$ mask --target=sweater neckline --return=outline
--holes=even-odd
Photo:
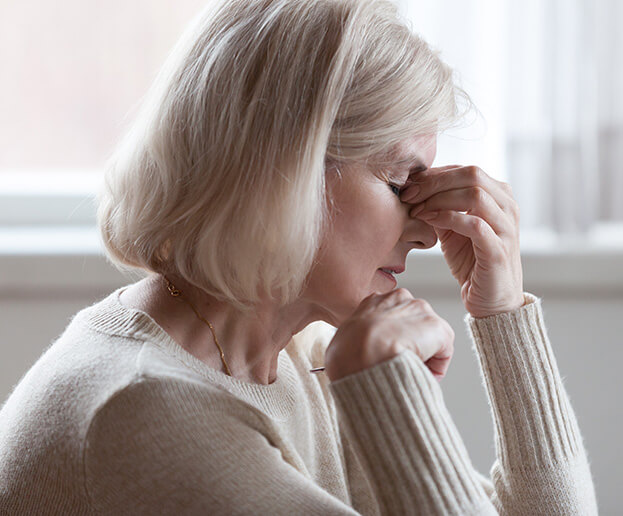
[[[174,339],[145,312],[124,306],[120,300],[120,295],[129,285],[117,289],[104,299],[92,306],[88,313],[89,323],[95,330],[113,336],[135,338],[155,345],[165,353],[196,373],[209,382],[252,403],[278,418],[285,418],[293,410],[295,403],[294,388],[296,381],[295,367],[287,351],[294,343],[294,339],[278,354],[278,363],[277,378],[270,384],[260,384],[243,381],[212,368],[179,345]]]

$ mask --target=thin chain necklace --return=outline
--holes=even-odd
[[[209,327],[213,336],[215,343],[219,350],[221,359],[227,375],[234,377],[233,376],[226,362],[223,350],[219,343],[213,326],[211,323],[201,316],[193,304],[189,300],[182,296],[182,292],[178,289],[163,275],[168,290],[172,297],[175,297],[180,299],[190,306],[197,317]],[[324,371],[326,367],[318,367],[310,370],[310,373],[318,373]]]
[[[199,313],[193,304],[186,298],[182,296],[182,292],[178,289],[164,276],[162,277],[165,279],[167,288],[172,297],[175,297],[180,299],[190,306],[193,311],[199,320],[205,323],[210,329],[214,339],[215,343],[219,350],[220,354],[221,360],[226,371],[226,374],[233,377],[233,376],[226,362],[223,350],[220,345],[217,338],[213,325],[199,314]]]

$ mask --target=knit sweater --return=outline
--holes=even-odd
[[[526,305],[514,311],[480,319],[464,316],[479,362],[495,425],[496,458],[489,480],[475,470],[443,400],[441,386],[418,356],[409,349],[378,365],[332,382],[323,374],[310,374],[309,369],[323,364],[324,352],[336,328],[317,321],[295,335],[278,357],[277,380],[264,386],[238,380],[212,369],[179,346],[146,313],[124,307],[119,300],[121,289],[76,315],[63,334],[24,376],[0,411],[0,514],[118,514],[309,515],[512,514],[597,514],[593,484],[580,432],[561,380],[544,325],[540,298],[525,293]]]

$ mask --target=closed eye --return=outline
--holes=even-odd
[[[401,191],[401,187],[397,186],[398,185],[389,184],[389,186],[392,191],[396,196],[400,196]]]

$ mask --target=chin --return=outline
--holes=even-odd
[[[340,299],[337,304],[335,298],[331,300],[332,302],[324,304],[321,310],[319,319],[335,327],[339,327],[344,321],[350,317],[357,308],[361,302],[366,296],[364,296],[359,299],[357,295],[350,299]]]
[[[334,326],[338,327],[347,319],[351,316],[360,305],[362,301],[372,294],[383,294],[391,291],[392,289],[386,286],[382,287],[371,287],[365,291],[361,292],[349,299],[345,300],[336,307],[335,304],[329,315],[331,321],[325,319],[325,321]]]
[[[318,298],[316,298],[316,306],[320,315],[318,318],[338,328],[346,319],[348,319],[359,306],[364,299],[373,294],[384,294],[392,291],[395,287],[395,283],[386,278],[375,275],[367,287],[362,288],[361,284],[351,289],[343,288],[338,291],[334,288],[330,289],[323,289],[322,301],[318,302]]]

